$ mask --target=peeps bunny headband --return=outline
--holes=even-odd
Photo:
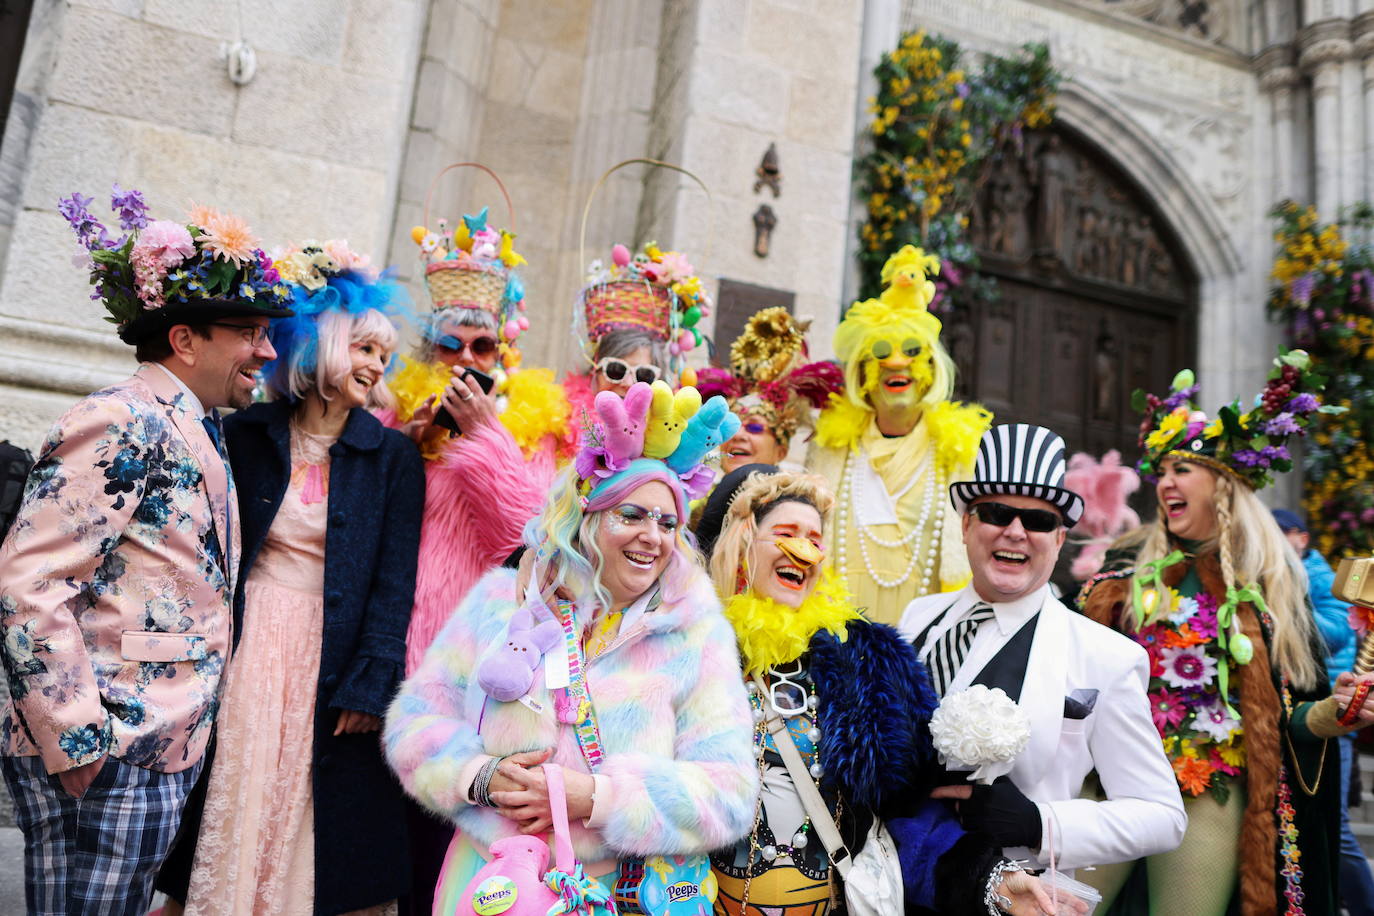
[[[713,397],[703,404],[699,391],[689,386],[674,392],[662,379],[650,385],[642,382],[631,386],[623,399],[613,392],[601,392],[595,397],[593,422],[583,433],[582,445],[574,460],[584,511],[603,509],[602,500],[622,491],[618,483],[627,475],[663,480],[673,490],[680,518],[685,518],[685,499],[697,499],[708,491],[714,479],[713,471],[703,463],[706,456],[738,431],[740,422],[722,397]]]

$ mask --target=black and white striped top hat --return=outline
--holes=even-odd
[[[1020,495],[1046,500],[1061,511],[1069,528],[1076,524],[1083,512],[1083,499],[1076,493],[1063,487],[1066,471],[1065,444],[1062,438],[1047,428],[1024,424],[1006,424],[993,427],[982,437],[974,470],[974,480],[950,483],[952,505],[960,515],[964,514],[969,503],[979,497],[997,495]]]

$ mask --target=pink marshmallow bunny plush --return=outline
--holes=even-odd
[[[527,607],[521,607],[511,618],[508,624],[505,640],[492,648],[478,663],[476,677],[479,688],[491,698],[501,702],[514,702],[529,692],[544,654],[562,640],[562,630],[558,622],[546,612],[543,619],[536,623],[534,613]]]
[[[647,415],[652,398],[652,390],[648,384],[639,382],[630,387],[623,399],[613,391],[601,391],[594,400],[595,426],[589,430],[585,446],[577,455],[574,462],[578,475],[584,479],[594,476],[606,476],[621,470],[641,455],[647,423]]]

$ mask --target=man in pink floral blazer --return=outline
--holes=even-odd
[[[211,211],[196,214],[206,225],[139,220],[141,199],[118,191],[114,202],[127,229],[139,231],[132,246],[109,242],[77,194],[61,208],[91,249],[100,295],[142,364],[132,378],[88,396],[66,412],[50,432],[30,476],[23,505],[0,551],[0,650],[12,700],[0,717],[0,760],[26,843],[26,900],[29,913],[143,913],[151,899],[153,878],[169,848],[212,730],[221,673],[229,656],[239,537],[234,487],[218,439],[218,406],[246,406],[252,399],[255,371],[276,355],[266,337],[268,318],[290,314],[274,291],[275,273],[239,222]]]

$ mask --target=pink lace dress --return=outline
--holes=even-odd
[[[224,680],[215,757],[189,886],[186,913],[267,916],[311,916],[315,910],[314,813],[311,785],[314,718],[323,633],[323,584],[330,439],[306,433],[291,425],[292,473],[289,486],[245,586],[243,633]],[[393,905],[357,912],[394,913]]]

